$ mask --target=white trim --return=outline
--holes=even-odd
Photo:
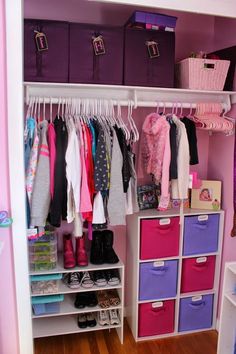
[[[6,36],[7,58],[7,66],[8,130],[9,158],[10,186],[11,212],[14,221],[12,227],[14,262],[16,296],[17,312],[19,339],[19,354],[33,354],[32,328],[31,315],[28,262],[27,250],[26,223],[24,173],[23,132],[23,88],[22,71],[23,55],[22,26],[22,0],[5,0],[6,12]]]

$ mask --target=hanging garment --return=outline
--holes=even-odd
[[[95,159],[94,176],[95,190],[98,191],[107,191],[108,189],[109,180],[107,156],[105,137],[105,135],[102,127],[100,125],[99,132],[97,143],[97,147]]]
[[[176,143],[177,129],[175,124],[172,120],[172,119],[168,120],[168,121],[170,125],[170,144],[171,152],[170,169],[169,176],[170,180],[173,179],[177,179],[178,176],[177,171],[177,141]]]
[[[107,205],[107,209],[109,218],[110,225],[126,225],[125,216],[125,195],[123,186],[122,169],[123,163],[123,159],[118,140],[114,128],[113,130],[113,144],[112,151],[111,168],[110,185],[109,196]]]
[[[50,190],[51,200],[53,199],[54,191],[54,178],[55,170],[56,152],[56,135],[53,122],[48,125],[48,140],[49,150],[50,168]]]
[[[50,224],[56,227],[60,227],[61,223],[61,217],[64,221],[67,216],[67,189],[66,168],[65,155],[67,147],[68,137],[67,129],[65,123],[61,117],[57,116],[54,122],[54,127],[56,135],[56,159],[55,163],[54,184],[54,192],[50,210]]]
[[[36,173],[38,159],[39,139],[37,127],[35,127],[34,138],[33,145],[30,152],[30,156],[29,158],[28,165],[26,173],[26,188],[28,199],[29,206],[31,205],[31,201],[34,184]]]
[[[171,181],[172,189],[172,199],[188,199],[189,174],[189,163],[190,159],[189,152],[189,146],[188,141],[187,134],[184,123],[181,122],[174,114],[172,118],[177,128],[177,161],[178,175],[178,179],[174,179]]]
[[[126,193],[128,189],[130,177],[131,177],[131,173],[129,169],[129,163],[128,148],[126,143],[126,139],[123,131],[121,128],[115,127],[115,131],[119,142],[119,144],[123,159],[122,172],[123,185],[123,189],[124,193]]]
[[[95,224],[102,224],[102,225],[107,222],[105,217],[103,200],[100,190],[96,195],[94,199],[93,210],[93,216],[92,223]]]
[[[47,140],[47,136],[48,122],[45,120],[39,124],[39,136],[40,134],[39,143],[39,155],[36,173],[32,195],[31,208],[31,225],[34,226],[41,227],[39,226],[45,227],[46,221],[48,215],[50,202],[50,175],[49,152]]]
[[[81,169],[80,148],[79,143],[76,132],[75,126],[73,120],[69,119],[67,121],[68,143],[65,155],[66,167],[67,189],[67,222],[70,223],[74,220],[75,214],[80,212],[80,197],[81,189],[80,191],[81,185]]]
[[[181,118],[181,122],[183,122],[185,126],[187,134],[189,146],[190,160],[190,165],[194,165],[199,163],[198,156],[197,140],[196,129],[195,123],[189,119],[185,117],[182,120]]]
[[[158,209],[163,210],[167,209],[169,202],[169,179],[170,157],[170,135],[169,137],[170,126],[165,117],[160,115],[153,113],[146,117],[143,126],[142,131],[145,137],[142,141],[141,152],[142,150],[142,157],[146,170],[148,174],[153,174],[157,184],[161,182],[161,195]]]
[[[35,129],[37,128],[35,119],[32,117],[28,117],[26,120],[24,135],[24,149],[25,167],[25,171],[27,170],[30,158],[31,149],[32,149],[34,138]]]
[[[130,150],[128,153],[129,158],[129,162],[131,174],[128,190],[126,194],[126,215],[130,215],[139,211],[139,207],[137,197],[137,178],[135,169],[134,164],[134,155]]]

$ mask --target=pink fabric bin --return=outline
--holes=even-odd
[[[188,58],[181,61],[177,64],[177,73],[178,85],[180,88],[187,89],[212,90],[223,90],[227,75],[230,63],[230,61],[224,60],[207,59],[195,58]]]
[[[203,257],[184,259],[183,261],[182,268],[181,289],[181,293],[182,293],[212,289],[214,285],[215,264],[216,256],[210,256],[208,257]]]
[[[174,332],[175,305],[175,300],[166,300],[166,301],[155,303],[147,303],[139,305],[139,317],[138,336],[141,337],[158,335],[170,333]],[[159,304],[163,306],[160,307],[152,307]]]
[[[174,217],[166,219],[146,219],[141,221],[141,234],[140,257],[141,260],[150,259],[154,259],[167,257],[178,256],[179,254],[179,240],[180,232],[179,217]],[[164,223],[169,222],[168,225]]]

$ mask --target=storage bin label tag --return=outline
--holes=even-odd
[[[35,31],[33,31],[37,34],[35,34],[35,38],[36,46],[38,51],[43,51],[48,50],[48,45],[47,38],[45,34],[46,33]]]
[[[156,303],[152,303],[152,308],[158,308],[163,307],[163,302],[154,302]]]
[[[204,221],[208,220],[208,215],[199,215],[198,217],[198,221]]]
[[[200,257],[196,259],[196,263],[205,263],[207,261],[207,257]]]
[[[160,220],[159,222],[160,226],[165,225],[169,225],[171,221],[170,218],[165,218],[167,219],[160,219]]]
[[[156,267],[162,267],[166,264],[165,263],[164,261],[157,261],[153,263],[153,266]]]
[[[194,302],[201,301],[202,300],[202,296],[195,296],[193,297],[192,298],[193,303]]]
[[[93,44],[94,52],[96,56],[100,55],[104,55],[105,53],[105,46],[104,41],[102,36],[100,35],[101,36],[93,37],[93,42],[92,42]]]
[[[158,47],[158,43],[155,41],[146,41],[146,45],[148,50],[149,57],[152,59],[153,58],[159,57],[160,55],[159,49]]]

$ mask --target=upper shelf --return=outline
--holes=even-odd
[[[158,103],[160,107],[163,103],[166,107],[172,107],[174,103],[179,103],[184,108],[195,107],[196,103],[203,102],[211,103],[215,102],[222,103],[227,111],[230,109],[231,104],[236,103],[236,92],[226,91],[208,91],[168,88],[147,87],[131,86],[105,85],[81,84],[44,83],[32,82],[25,82],[25,91],[26,103],[29,103],[30,97],[41,97],[47,104],[52,98],[52,103],[57,103],[59,98],[75,97],[83,99],[104,99],[118,101],[122,105],[127,105],[127,101],[133,101],[135,107],[156,107]]]
[[[186,1],[180,0],[91,0],[93,1],[110,3],[127,5],[140,6],[148,8],[164,9],[180,11],[186,12],[203,14],[217,16],[225,17],[236,18],[236,7],[235,0],[190,0]]]

